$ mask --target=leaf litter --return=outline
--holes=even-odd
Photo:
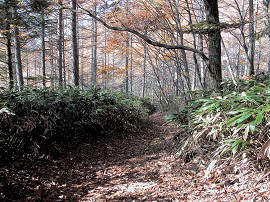
[[[210,153],[199,150],[193,155],[183,158],[175,154],[180,144],[175,138],[176,134],[183,133],[176,124],[165,124],[164,113],[159,112],[149,118],[154,122],[153,126],[138,133],[120,138],[106,140],[102,139],[90,142],[73,142],[62,155],[57,157],[47,156],[41,156],[39,160],[34,161],[28,160],[19,160],[0,169],[0,201],[7,201],[266,201],[270,200],[270,170],[266,165],[264,171],[257,170],[258,162],[250,160],[250,158],[225,158],[212,160]]]

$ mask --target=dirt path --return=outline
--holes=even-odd
[[[45,157],[35,162],[24,161],[18,162],[11,168],[1,170],[1,181],[0,197],[1,201],[190,201],[228,201],[251,200],[265,200],[270,199],[270,187],[269,178],[258,172],[247,162],[236,162],[226,159],[218,161],[212,171],[205,175],[209,162],[209,157],[202,153],[190,159],[180,159],[175,154],[179,144],[174,140],[174,135],[180,130],[174,125],[164,125],[164,113],[157,113],[150,117],[155,123],[153,128],[126,138],[92,143],[77,143],[67,155],[58,159],[49,158]]]

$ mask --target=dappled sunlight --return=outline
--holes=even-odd
[[[6,197],[31,201],[36,200],[59,201],[65,200],[72,201],[105,201],[110,200],[121,201],[155,201],[188,200],[197,201],[204,200],[209,201],[258,200],[265,200],[270,198],[269,192],[270,188],[269,175],[269,169],[262,173],[255,169],[253,163],[244,159],[240,161],[231,158],[221,159],[211,164],[209,154],[201,152],[194,156],[189,156],[189,160],[175,155],[178,147],[177,141],[172,138],[179,132],[178,128],[161,124],[153,115],[155,122],[154,128],[123,138],[85,143],[76,142],[67,150],[66,155],[58,158],[46,157],[35,162],[20,161],[11,170],[1,170],[1,174],[17,180],[5,187],[5,189],[14,190],[11,197],[6,191]],[[163,116],[159,115],[162,120]]]

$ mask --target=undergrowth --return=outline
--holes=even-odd
[[[191,100],[187,108],[182,108],[168,116],[167,119],[171,121],[180,122],[185,124],[184,127],[193,135],[183,140],[179,151],[184,152],[190,150],[194,146],[194,142],[198,143],[202,146],[208,142],[214,143],[215,147],[214,157],[216,156],[229,155],[236,156],[251,151],[255,152],[258,158],[270,157],[270,78],[263,74],[250,79],[238,81],[238,85],[234,86],[232,82],[228,81],[223,83],[223,93],[215,93],[209,96],[202,97],[198,99]],[[187,122],[187,117],[189,117]]]
[[[14,91],[0,91],[0,158],[1,162],[6,161],[20,157],[35,158],[42,154],[54,152],[61,152],[63,145],[72,143],[74,139],[97,138],[104,138],[118,136],[127,133],[131,133],[145,126],[145,118],[150,113],[154,111],[155,107],[149,103],[149,101],[140,99],[120,92],[113,92],[103,91],[96,87],[85,90],[70,87],[64,90],[50,89],[37,89],[25,88],[22,92]]]

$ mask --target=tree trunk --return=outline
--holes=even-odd
[[[127,33],[126,38],[126,49],[125,64],[125,92],[128,93],[129,89],[129,73],[128,69],[130,68],[128,68],[129,62],[129,33]]]
[[[220,41],[222,41],[222,45],[224,49],[225,54],[227,58],[228,66],[229,71],[231,75],[231,78],[233,82],[235,85],[236,87],[237,84],[233,71],[231,60],[230,60],[228,52],[224,43],[223,39]]]
[[[130,92],[133,93],[133,56],[132,52],[133,44],[132,38],[131,36],[130,43],[130,47],[131,51],[130,56],[130,73],[129,77],[130,85]]]
[[[66,62],[66,52],[67,52],[65,48],[65,33],[63,28],[62,31],[62,37],[63,35],[62,40],[62,64],[63,84],[65,89],[67,85],[67,81],[68,82],[70,81],[66,79],[70,77],[69,76],[70,73],[68,64]],[[65,19],[65,23],[63,20],[63,27],[66,27],[68,23],[68,19],[66,17]]]
[[[249,58],[248,56],[249,61],[248,61],[249,63],[248,72],[247,72],[249,76],[253,75],[255,74],[254,67],[254,55],[255,41],[254,24],[254,9],[253,0],[249,0],[249,33],[249,39],[248,52]]]
[[[58,84],[59,88],[62,88],[63,86],[63,54],[62,50],[63,51],[62,43],[63,39],[63,12],[62,8],[59,9],[58,20],[58,39],[57,44],[58,60]],[[62,6],[62,0],[59,0],[59,5]]]
[[[142,95],[143,99],[145,97],[146,85],[146,64],[147,50],[146,42],[144,42],[144,55],[143,70],[143,82],[142,91]]]
[[[12,89],[14,86],[14,77],[13,73],[12,58],[12,46],[11,41],[12,39],[11,32],[10,19],[11,21],[10,5],[8,4],[8,0],[5,0],[4,5],[5,3],[5,20],[6,18],[5,24],[6,22],[5,27],[6,31],[5,34],[6,38],[7,56],[8,73],[9,79],[9,89]]]
[[[95,85],[97,82],[97,20],[93,18],[92,21],[92,29],[91,46],[91,71],[91,76],[90,78],[91,84]],[[94,13],[96,14],[97,5],[95,0],[95,4]]]
[[[24,83],[23,78],[22,64],[21,57],[21,50],[19,36],[19,32],[18,23],[19,22],[15,21],[15,26],[13,27],[14,35],[14,42],[15,54],[15,58],[16,72],[17,86],[19,90],[22,90],[23,88]],[[17,1],[15,1],[12,10],[12,15],[13,19],[17,19]]]
[[[208,40],[209,48],[208,46],[209,56],[209,68],[210,74],[214,82],[214,86],[216,89],[220,89],[221,87],[220,85],[222,81],[221,60],[221,37],[219,25],[219,19],[218,4],[218,0],[204,0],[205,7],[206,13],[206,19],[210,25],[210,28],[208,34]]]
[[[54,88],[55,86],[55,77],[54,62],[54,47],[52,43],[50,45],[50,87]],[[50,41],[52,41],[52,29],[51,27],[49,38]]]
[[[11,38],[10,29],[10,25],[11,24],[7,23],[6,28],[7,32],[6,30],[6,36],[7,44],[6,42],[7,50],[7,60],[9,76],[9,89],[12,89],[14,86],[14,77],[13,73],[12,58],[12,51]]]
[[[269,14],[268,15],[270,0],[263,0],[263,6],[264,18],[265,24],[268,30],[270,27],[270,23]],[[267,72],[270,76],[270,35],[269,31],[266,33],[268,33],[267,38],[268,42],[267,40],[268,44],[268,53],[267,68]]]
[[[42,81],[43,87],[46,87],[46,64],[45,59],[46,61],[45,55],[46,57],[45,52],[45,20],[44,11],[42,11],[41,18],[42,16],[41,29],[41,59],[42,63],[41,61],[42,69]]]
[[[81,57],[81,75],[80,82],[81,80],[80,84],[82,89],[84,88],[84,47],[83,46],[84,42],[82,37],[81,42],[82,46]]]
[[[72,67],[73,79],[73,83],[75,86],[79,86],[79,59],[78,48],[77,31],[77,15],[75,11],[73,11],[72,14],[71,24],[72,34]],[[76,10],[77,8],[77,0],[72,0],[72,10]]]
[[[204,88],[202,83],[202,79],[201,75],[202,75],[200,70],[197,58],[195,53],[193,53],[194,67],[194,80],[192,90],[196,89],[197,82],[202,90]],[[191,12],[190,10],[188,1],[186,0],[187,9],[189,16],[189,24],[192,24],[192,17]],[[203,14],[202,10],[203,6],[200,6],[199,16],[199,20],[198,21],[202,22],[203,20]],[[195,49],[197,49],[196,38],[196,36],[194,32],[193,35],[193,45]],[[203,60],[201,64],[202,65],[201,69],[203,69]],[[203,51],[203,47],[201,45],[200,48],[202,48],[201,51]],[[193,29],[191,26],[191,30]],[[201,2],[202,4],[204,3],[202,2]],[[198,80],[197,78],[198,76]],[[193,8],[193,5],[192,6]]]

